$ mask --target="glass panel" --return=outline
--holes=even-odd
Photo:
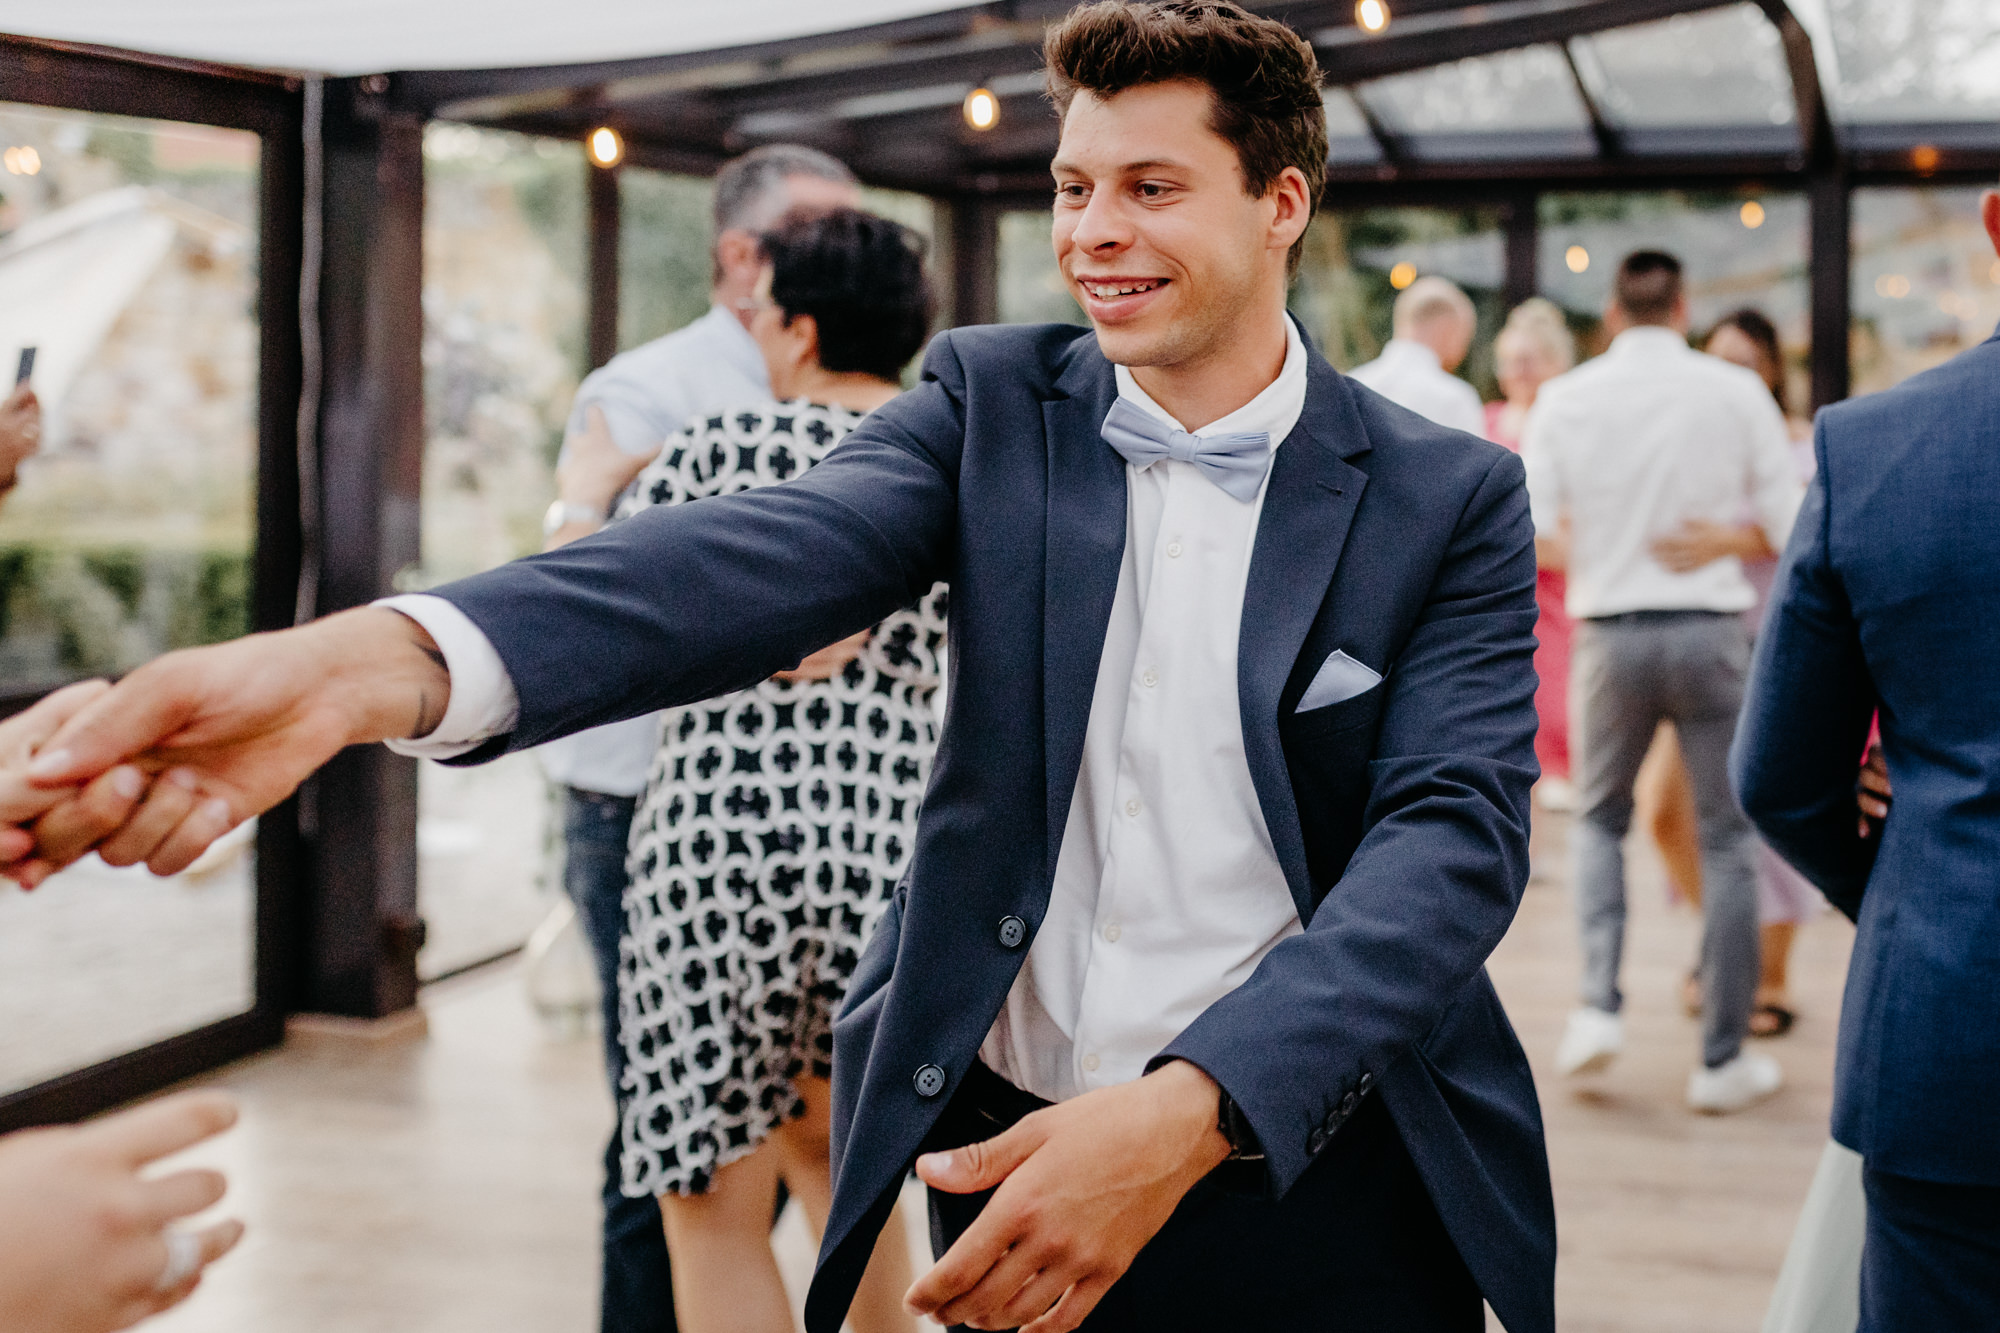
[[[540,518],[554,493],[552,466],[584,358],[586,302],[583,283],[585,163],[579,145],[436,123],[426,130],[425,308],[426,440],[422,524],[423,569],[403,582],[424,587],[485,569],[541,548]],[[419,907],[429,929],[418,972],[427,979],[520,945],[552,903],[545,843],[550,798],[534,757],[517,755],[470,770],[422,764],[419,782]]]
[[[1732,125],[1784,126],[1795,122],[1795,104],[1779,33],[1756,5],[1744,5],[1576,38],[1572,43],[1579,70],[1606,119],[1618,126],[1675,128]]]
[[[1380,145],[1374,136],[1352,94],[1345,89],[1328,89],[1322,98],[1325,102],[1330,163],[1351,164],[1378,161],[1381,156]]]
[[[1793,0],[1813,37],[1833,115],[1850,122],[2000,120],[2000,7],[1988,0]]]
[[[621,200],[619,347],[631,348],[665,335],[700,317],[707,310],[710,279],[709,233],[712,183],[705,179],[627,166],[620,173]]]
[[[1856,189],[1853,202],[1852,324],[1853,390],[1857,394],[1887,388],[1990,337],[2000,319],[2000,264],[1979,221],[1979,186]]]
[[[1322,209],[1309,230],[1301,268],[1291,294],[1291,308],[1334,366],[1347,370],[1378,355],[1390,335],[1392,307],[1398,290],[1423,275],[1437,274],[1457,282],[1472,298],[1479,314],[1479,334],[1461,373],[1490,398],[1497,392],[1492,375],[1491,345],[1503,318],[1504,240],[1498,215],[1491,209],[1394,208],[1359,210]]]
[[[1748,306],[1762,310],[1778,327],[1788,363],[1787,402],[1802,405],[1809,400],[1808,207],[1803,196],[1788,194],[1662,192],[1544,194],[1540,214],[1541,238],[1538,266],[1540,291],[1567,311],[1585,356],[1603,350],[1600,322],[1617,266],[1625,255],[1642,248],[1666,249],[1684,263],[1693,325],[1698,332],[1732,311]]]
[[[1552,151],[1593,152],[1588,117],[1563,54],[1555,47],[1537,46],[1453,63],[1369,82],[1355,90],[1390,133],[1407,138],[1412,152],[1423,157],[1545,154]]]
[[[37,348],[32,384],[43,410],[38,451],[19,466],[18,485],[0,499],[0,695],[21,697],[82,676],[127,670],[169,649],[238,636],[249,628],[256,457],[259,140],[247,132],[0,104],[0,356],[11,373],[20,348]],[[86,859],[30,896],[0,885],[0,1091],[17,1089],[251,1008],[255,866],[247,826],[196,870],[167,881]],[[14,472],[12,442],[0,445],[0,470]]]
[[[1049,210],[1003,212],[999,223],[997,317],[1001,323],[1060,322],[1078,324],[1088,323],[1068,290],[1055,258],[1050,238],[1052,217]]]

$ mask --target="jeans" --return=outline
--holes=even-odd
[[[594,957],[603,994],[603,1020],[606,1066],[615,1103],[624,1066],[623,1048],[619,1040],[617,976],[620,938],[623,932],[627,839],[637,800],[566,787],[564,821],[566,860],[564,886],[574,903]],[[604,1156],[601,1333],[677,1333],[668,1256],[658,1204],[652,1197],[626,1198],[620,1189],[620,1131],[615,1125]]]
[[[1754,835],[1728,784],[1727,757],[1741,706],[1749,656],[1748,636],[1739,616],[1701,612],[1643,612],[1578,622],[1573,643],[1571,694],[1579,815],[1572,833],[1575,890],[1584,958],[1583,1003],[1614,1014],[1623,1005],[1618,981],[1626,919],[1626,887],[1622,844],[1632,822],[1634,781],[1660,721],[1675,723],[1696,803],[1702,859],[1704,928],[1701,950],[1704,1065],[1714,1069],[1738,1055],[1746,1032],[1760,969]]]

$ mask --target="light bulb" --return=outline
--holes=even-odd
[[[1762,204],[1755,200],[1750,200],[1743,203],[1739,215],[1743,226],[1749,229],[1756,229],[1762,226],[1766,219],[1766,211]]]
[[[1389,280],[1393,288],[1400,291],[1408,288],[1416,281],[1418,274],[1416,266],[1408,261],[1400,261],[1392,267],[1389,274]]]
[[[623,142],[617,131],[607,126],[602,126],[592,131],[588,139],[588,152],[593,162],[600,167],[608,168],[617,165],[622,159],[625,150]]]
[[[1582,274],[1590,267],[1590,254],[1583,245],[1571,245],[1565,253],[1565,264],[1572,273]]]
[[[972,129],[983,132],[994,128],[1000,116],[1000,106],[997,96],[986,87],[978,87],[969,92],[963,102],[962,110],[965,121]]]
[[[1358,0],[1355,9],[1356,22],[1364,30],[1371,33],[1379,33],[1387,27],[1390,20],[1390,14],[1386,0]]]

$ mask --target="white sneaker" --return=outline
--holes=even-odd
[[[1619,1015],[1587,1006],[1571,1012],[1555,1058],[1557,1071],[1566,1076],[1595,1072],[1606,1068],[1623,1049],[1623,1023]]]
[[[1689,1108],[1708,1114],[1727,1114],[1745,1109],[1774,1094],[1783,1085],[1783,1072],[1777,1062],[1768,1056],[1746,1050],[1723,1065],[1712,1069],[1698,1068],[1690,1074],[1686,1095]]]

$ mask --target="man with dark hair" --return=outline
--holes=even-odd
[[[1093,325],[953,330],[933,343],[919,387],[880,408],[818,466],[788,484],[642,514],[584,542],[439,590],[426,623],[374,606],[288,633],[161,659],[82,711],[30,767],[51,798],[138,751],[194,780],[156,783],[134,812],[96,784],[37,823],[38,860],[0,867],[32,882],[125,820],[115,853],[163,870],[292,786],[343,743],[387,738],[472,762],[574,728],[744,685],[950,581],[953,695],[908,874],[856,970],[834,1040],[836,1188],[806,1322],[833,1333],[911,1162],[930,1187],[939,1263],[910,1289],[909,1306],[951,1325],[1031,1330],[1480,1330],[1482,1294],[1513,1333],[1553,1330],[1554,1213],[1532,1076],[1482,965],[1511,922],[1526,880],[1533,732],[1534,539],[1519,460],[1351,384],[1311,352],[1284,308],[1290,262],[1319,200],[1327,142],[1312,48],[1286,27],[1218,0],[1150,5],[1104,0],[1053,26],[1046,50],[1061,126],[1052,237],[1062,273]]]
[[[545,549],[553,549],[602,528],[615,501],[663,443],[695,417],[769,395],[766,364],[747,331],[749,301],[764,262],[758,235],[794,208],[834,208],[855,203],[854,178],[842,163],[812,148],[780,144],[761,147],[726,164],[716,176],[713,200],[713,282],[709,312],[683,328],[620,354],[585,378],[576,395],[556,473],[559,494],[544,520]],[[542,748],[538,756],[550,778],[563,787],[564,883],[590,945],[600,983],[604,1046],[612,1096],[616,1099],[625,1056],[618,1040],[617,975],[629,828],[657,743],[657,719],[650,714],[561,738]],[[666,1249],[658,1207],[652,1197],[624,1198],[619,1186],[618,1134],[613,1132],[606,1153],[600,1326],[603,1333],[671,1333],[675,1326]]]
[[[1625,920],[1624,838],[1631,822],[1636,774],[1662,720],[1674,723],[1694,790],[1702,852],[1702,1060],[1690,1075],[1685,1099],[1693,1110],[1719,1114],[1743,1109],[1777,1091],[1783,1076],[1775,1060],[1743,1049],[1760,968],[1753,835],[1727,784],[1726,759],[1741,701],[1750,644],[1740,615],[1756,601],[1741,562],[1770,554],[1788,535],[1801,493],[1783,418],[1758,374],[1688,348],[1689,314],[1678,260],[1658,251],[1639,251],[1620,264],[1604,323],[1614,339],[1604,355],[1543,385],[1524,428],[1523,450],[1540,554],[1568,570],[1567,610],[1575,620],[1571,693],[1579,811],[1571,836],[1584,965],[1581,1007],[1572,1013],[1555,1057],[1559,1073],[1579,1076],[1606,1068],[1622,1050],[1620,968]]]

